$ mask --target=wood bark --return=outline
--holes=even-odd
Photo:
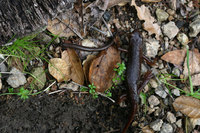
[[[44,29],[44,28],[47,24],[48,19],[52,19],[56,17],[57,15],[61,13],[69,10],[73,8],[73,3],[77,1],[75,0],[0,0],[0,45],[14,41],[17,37],[21,37],[40,30]]]

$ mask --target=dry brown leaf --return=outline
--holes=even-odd
[[[196,125],[199,125],[200,123],[200,118],[190,118],[190,122],[192,126],[192,129],[194,129]]]
[[[148,3],[153,2],[159,2],[163,0],[142,0],[140,1]]]
[[[190,74],[192,75],[200,73],[200,53],[196,50],[192,50],[194,51],[190,51],[189,54],[189,64]],[[187,62],[187,58],[185,58],[184,67],[184,69],[183,74],[187,77],[188,77],[188,73]]]
[[[89,69],[92,62],[96,57],[96,55],[88,55],[87,57],[83,62],[83,69],[86,81],[86,82],[90,81],[88,80],[89,78]]]
[[[68,48],[68,49],[62,52],[62,56],[61,57],[70,67],[70,78],[75,82],[81,85],[85,84],[84,83],[84,75],[80,59],[79,58],[74,49],[72,49]]]
[[[192,97],[186,96],[181,96],[177,98],[176,98],[174,102],[173,101],[173,106],[176,111],[179,111],[188,116],[192,118],[200,118],[200,100],[197,99]]]
[[[198,74],[196,74],[191,77],[192,79],[192,85],[195,86],[200,86],[200,79],[199,81],[200,77],[200,73]]]
[[[180,66],[182,65],[186,56],[186,50],[176,50],[168,52],[161,57],[161,59],[167,62],[171,63],[175,65]]]
[[[119,63],[121,62],[120,53],[114,46],[112,46],[107,49],[108,50],[102,51],[98,54],[97,58],[93,60],[90,66],[89,73],[89,80],[91,84],[93,83],[96,87],[96,91],[100,92],[104,92],[104,91],[112,86],[112,79],[113,79],[115,75],[115,71],[113,69],[117,67],[117,63]]]
[[[137,15],[140,20],[144,20],[145,21],[143,25],[144,28],[147,32],[148,30],[149,35],[154,34],[156,35],[156,39],[159,40],[159,36],[161,35],[161,31],[160,27],[156,22],[155,24],[155,20],[153,16],[152,18],[150,11],[147,7],[143,5],[140,7],[136,5],[135,0],[132,0],[131,5],[132,7],[132,5],[135,6],[135,7],[137,11]]]
[[[48,66],[49,72],[55,79],[57,79],[58,82],[66,81],[69,80],[70,71],[70,67],[69,66],[63,59],[57,58],[54,58],[50,59]]]
[[[56,35],[59,35],[61,37],[68,37],[73,36],[75,35],[74,31],[78,34],[80,35],[80,24],[78,23],[79,21],[78,22],[79,15],[72,10],[69,11],[65,13],[61,15],[63,16],[60,16],[62,21],[66,23],[70,28],[68,28],[65,24],[61,22],[57,19],[51,20],[49,18],[48,22],[47,29],[52,33]]]

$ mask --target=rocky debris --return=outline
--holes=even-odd
[[[34,68],[32,74],[34,76],[34,80],[33,83],[36,88],[41,89],[45,86],[46,80],[46,75],[44,69],[43,71],[43,67],[36,67],[38,68]]]
[[[177,37],[177,38],[182,45],[187,45],[189,41],[189,40],[186,34],[182,33],[179,33]]]
[[[180,129],[182,126],[182,119],[179,119],[176,123],[176,124]]]
[[[159,105],[160,103],[159,99],[155,96],[153,95],[151,95],[148,99],[148,101],[150,105],[151,109],[152,108],[155,106]]]
[[[155,39],[149,38],[150,39],[146,39],[145,42],[145,48],[146,56],[150,58],[155,58],[155,57],[157,54],[159,47],[160,47],[159,42],[159,41]]]
[[[167,121],[171,123],[175,123],[176,122],[176,118],[173,113],[169,112],[167,112]]]
[[[23,85],[27,82],[25,77],[23,73],[17,69],[18,68],[13,67],[10,72],[12,74],[8,77],[7,81],[10,86],[14,88],[16,88],[20,86],[21,85]]]
[[[161,88],[160,87],[156,89],[155,92],[157,95],[164,99],[165,98],[167,97],[167,93]]]
[[[173,128],[170,124],[166,123],[163,123],[160,133],[173,133]]]
[[[149,82],[152,88],[158,88],[158,83],[153,79],[152,78]]]
[[[181,73],[179,69],[180,68],[175,68],[177,67],[173,68],[172,73],[178,77],[179,77]]]
[[[170,22],[166,24],[162,27],[164,35],[166,35],[166,36],[170,38],[168,39],[173,39],[178,33],[179,32],[179,28],[176,26],[174,22],[170,21]]]
[[[6,63],[1,62],[4,61],[0,59],[0,72],[7,72],[7,68],[5,64]]]
[[[179,89],[174,89],[171,91],[172,93],[173,94],[176,96],[180,96],[180,92]]]
[[[189,26],[190,30],[189,36],[192,37],[196,37],[197,35],[200,31],[200,18],[195,19]]]
[[[157,119],[157,120],[151,123],[150,122],[150,127],[155,131],[160,131],[161,127],[162,127],[163,121],[161,119]]]
[[[163,10],[158,8],[156,11],[156,14],[158,21],[162,22],[163,21],[167,20],[169,16],[169,14]]]

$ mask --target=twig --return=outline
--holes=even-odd
[[[57,19],[70,29],[70,30],[76,34],[79,38],[83,39],[83,37],[73,29],[70,27],[69,26],[68,24],[67,24],[58,17],[55,18]]]
[[[58,90],[48,93],[49,95],[57,93],[64,91],[65,90]]]
[[[107,33],[103,31],[102,31],[97,28],[93,26],[90,27],[90,28],[99,32],[103,34],[103,35],[107,35]]]
[[[1,66],[10,56],[10,55],[6,57],[0,64]]]
[[[57,82],[55,81],[47,87],[44,91],[46,91]]]
[[[114,103],[116,103],[114,102],[116,101],[102,93],[98,92],[97,91],[98,95],[100,95],[109,99],[110,100]]]
[[[112,37],[113,35],[105,20],[103,17],[101,17],[105,25],[109,32]]]

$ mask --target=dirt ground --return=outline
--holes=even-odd
[[[58,95],[51,96],[45,95],[38,96],[34,97],[30,97],[28,100],[24,101],[16,97],[5,99],[6,97],[0,99],[0,132],[3,133],[103,133],[120,132],[123,128],[127,121],[129,108],[120,108],[117,104],[113,104],[110,100],[103,98],[94,99],[90,96],[85,96],[84,98],[78,99],[79,103],[75,102],[77,100],[70,98],[67,94],[62,96]],[[137,130],[130,127],[129,132],[134,132]]]

